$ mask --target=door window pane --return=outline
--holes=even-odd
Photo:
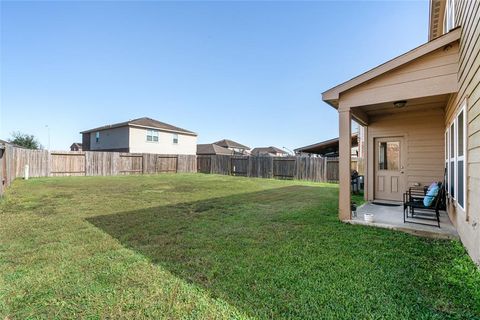
[[[385,170],[387,169],[386,156],[386,142],[380,142],[379,145],[379,153],[378,151],[379,157],[379,170]]]
[[[397,142],[379,142],[378,149],[378,153],[379,157],[378,161],[379,165],[379,170],[387,170],[398,171],[400,167],[400,144],[397,140]]]

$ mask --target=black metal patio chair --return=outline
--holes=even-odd
[[[429,207],[424,205],[424,200],[427,194],[427,188],[411,187],[403,196],[404,218],[404,223],[412,223],[433,226],[433,224],[420,222],[419,220],[436,221],[436,226],[440,228],[440,212],[443,208],[445,193],[444,183],[438,182],[439,190]]]

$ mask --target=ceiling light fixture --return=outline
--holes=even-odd
[[[393,103],[395,108],[404,108],[406,106],[407,102],[406,100],[400,100],[402,101],[397,101]]]

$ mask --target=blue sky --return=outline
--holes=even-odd
[[[428,1],[422,1],[287,2],[1,2],[0,78],[0,138],[7,139],[13,130],[35,134],[43,145],[47,145],[47,124],[50,128],[51,149],[67,149],[73,141],[81,141],[80,131],[102,125],[147,116],[197,132],[200,144],[228,138],[253,147],[273,145],[290,149],[338,136],[337,112],[321,101],[321,92],[427,41],[428,28]]]

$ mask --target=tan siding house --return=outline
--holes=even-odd
[[[193,155],[196,154],[197,134],[193,132],[152,119],[144,117],[120,123],[105,126],[88,130],[81,132],[83,137],[83,146],[85,151],[112,151],[138,153],[177,154]]]
[[[447,192],[447,212],[463,243],[474,261],[480,263],[480,42],[480,1],[454,0],[431,0],[430,5],[429,42],[323,93],[323,100],[339,111],[340,150],[340,185],[339,216],[340,220],[350,220],[350,171],[351,123],[352,119],[364,126],[364,142],[366,149],[366,200],[381,200],[400,201],[403,193],[411,186],[424,186],[436,181],[445,181]]]

